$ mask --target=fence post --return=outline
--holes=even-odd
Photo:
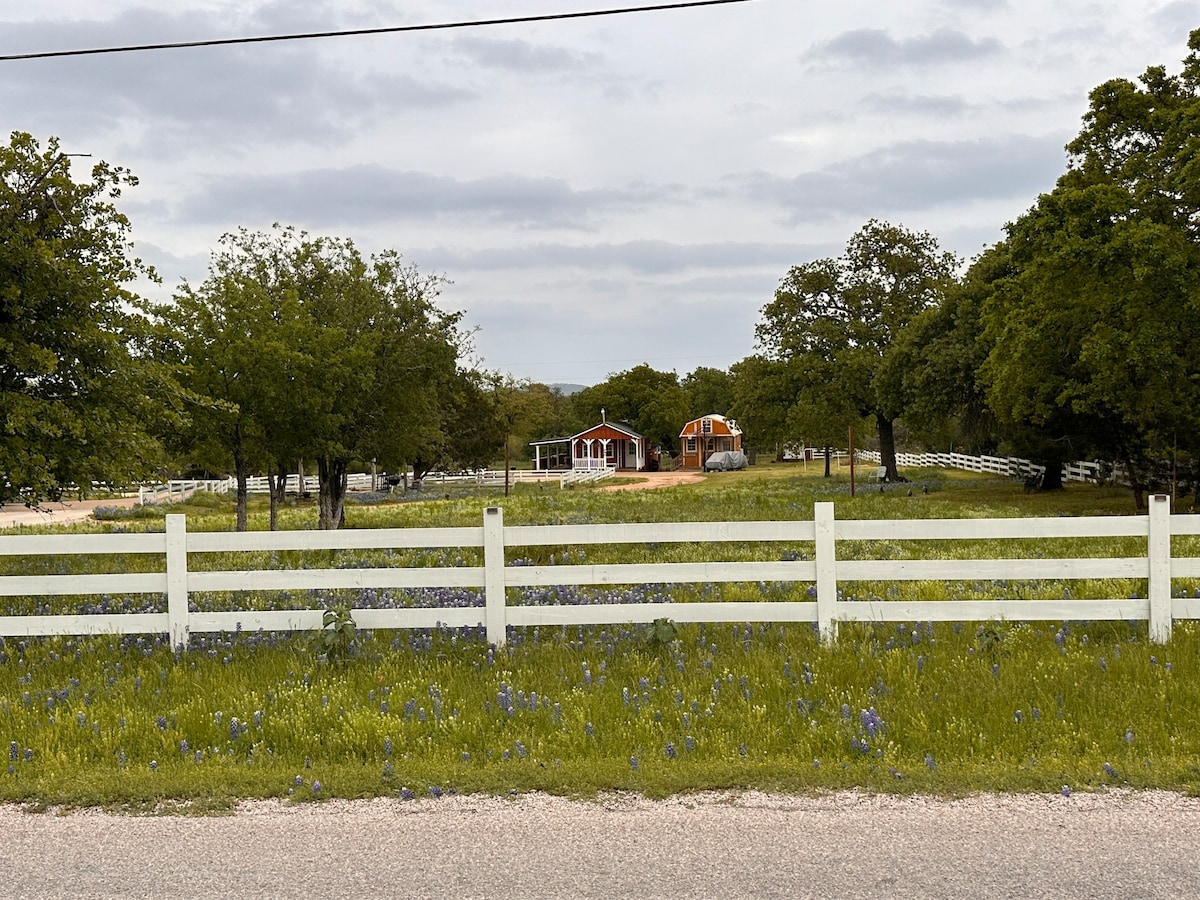
[[[837,598],[836,555],[834,532],[834,504],[830,502],[816,502],[814,507],[816,574],[817,608],[818,626],[822,642],[834,642],[837,637],[837,624],[835,617]]]
[[[1149,637],[1152,643],[1166,643],[1171,639],[1173,625],[1171,590],[1171,508],[1169,495],[1164,494],[1151,495],[1149,506],[1149,536],[1148,545],[1149,567]]]
[[[188,641],[189,630],[188,619],[189,613],[187,575],[186,518],[181,514],[171,514],[166,516],[167,609],[170,642],[173,649],[185,651]]]
[[[483,525],[485,582],[485,613],[486,635],[488,643],[497,647],[501,646],[506,642],[505,556],[503,529],[503,510],[498,507],[485,508]]]

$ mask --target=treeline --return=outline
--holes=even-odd
[[[892,478],[897,446],[1026,456],[1046,466],[1045,489],[1061,488],[1061,463],[1073,459],[1101,459],[1124,467],[1140,509],[1146,489],[1163,486],[1194,495],[1200,488],[1200,33],[1196,30],[1179,75],[1153,66],[1136,82],[1117,78],[1094,89],[1080,134],[1067,146],[1068,167],[1055,186],[1005,229],[1006,237],[967,265],[939,247],[935,236],[872,220],[850,237],[841,256],[795,266],[785,274],[756,327],[756,354],[735,364],[727,375],[728,405],[714,404],[703,412],[727,412],[738,419],[750,445],[768,451],[792,443],[844,446],[850,427],[871,431]]]
[[[74,485],[127,484],[158,474],[231,472],[239,478],[238,527],[245,527],[245,479],[250,473],[269,472],[275,513],[287,473],[312,465],[320,478],[320,527],[340,525],[348,471],[373,463],[385,471],[456,470],[528,458],[527,441],[572,435],[606,417],[627,422],[661,449],[674,452],[684,422],[715,412],[737,417],[751,446],[770,453],[790,443],[841,446],[850,427],[873,430],[885,464],[894,476],[896,445],[1019,454],[1044,463],[1051,489],[1066,458],[1100,458],[1124,465],[1138,498],[1154,484],[1200,485],[1200,62],[1200,29],[1179,75],[1152,66],[1137,83],[1118,78],[1095,89],[1062,178],[1005,230],[1006,238],[965,266],[930,235],[873,220],[849,238],[842,255],[795,266],[785,274],[756,327],[757,352],[724,371],[703,367],[683,377],[640,365],[571,396],[470,365],[470,332],[436,301],[443,282],[389,251],[365,257],[349,239],[310,236],[287,227],[222,237],[203,283],[180,285],[171,303],[154,304],[136,296],[128,285],[154,273],[131,253],[130,223],[113,204],[136,179],[125,169],[97,163],[88,182],[75,183],[57,143],[14,132],[0,159],[0,503],[38,504]]]

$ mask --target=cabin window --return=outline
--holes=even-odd
[[[702,433],[707,434],[712,433],[712,420],[709,418],[703,418],[701,424],[701,429]]]
[[[696,449],[696,437],[688,437],[686,443],[686,451],[689,453],[695,453]]]

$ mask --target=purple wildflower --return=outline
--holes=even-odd
[[[314,780],[312,784],[312,792],[315,794],[319,794],[322,788],[320,780]]]

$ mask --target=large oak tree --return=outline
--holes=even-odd
[[[32,505],[60,497],[67,489],[89,490],[94,481],[123,486],[151,473],[160,453],[146,425],[162,416],[162,381],[154,366],[138,354],[146,325],[133,306],[136,299],[127,286],[139,276],[151,274],[132,253],[129,222],[113,203],[137,180],[127,170],[100,162],[91,167],[90,180],[76,181],[71,177],[70,160],[53,137],[43,147],[29,134],[14,132],[7,146],[0,146],[0,505],[16,502]]]

